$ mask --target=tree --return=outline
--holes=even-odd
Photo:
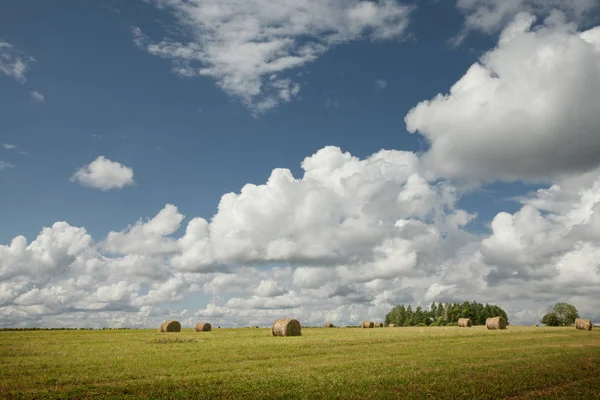
[[[424,308],[418,304],[413,312],[412,305],[395,305],[385,318],[385,324],[393,323],[397,326],[412,326],[420,324],[438,326],[444,326],[448,324],[455,324],[459,318],[470,318],[474,325],[484,325],[486,318],[492,317],[501,316],[508,322],[506,312],[498,306],[488,304],[484,305],[475,301],[472,302],[466,301],[462,303],[432,303],[431,309]]]
[[[560,321],[556,314],[553,312],[545,314],[541,320],[541,323],[546,325],[547,326],[560,326]]]
[[[580,318],[578,312],[575,306],[567,303],[559,302],[554,305],[550,313],[554,313],[557,318],[559,322],[560,326],[568,326],[574,323],[576,318]]]

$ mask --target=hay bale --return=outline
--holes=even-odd
[[[326,323],[325,326],[325,328],[334,328],[334,324],[330,323]]]
[[[466,318],[459,318],[458,323],[457,322],[458,327],[472,327],[472,322],[470,319]]]
[[[301,325],[299,321],[295,319],[279,319],[274,322],[272,329],[272,336],[301,336]]]
[[[159,332],[180,332],[181,330],[181,325],[178,321],[174,320],[165,320],[160,324],[159,328]]]
[[[362,328],[374,328],[374,323],[370,321],[366,320],[368,321],[363,321],[362,324]]]
[[[375,324],[374,322],[374,327],[377,328],[383,328],[384,326],[385,325],[381,322],[376,322]]]
[[[196,332],[210,332],[212,328],[211,324],[209,323],[204,323],[200,322],[195,325],[194,330]]]
[[[396,327],[396,325],[392,323],[387,326],[391,328]]]
[[[593,326],[591,320],[587,319],[585,319],[577,318],[575,321],[575,325],[576,329],[581,330],[586,330],[591,331]]]
[[[488,330],[501,330],[506,329],[507,324],[505,320],[502,317],[498,316],[499,317],[489,318],[486,321],[486,326]]]

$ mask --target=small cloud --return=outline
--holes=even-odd
[[[340,104],[338,101],[327,97],[325,105],[328,108],[339,108]]]
[[[115,14],[120,17],[121,16],[121,12],[119,9],[106,4],[102,4],[101,7]]]
[[[30,153],[23,151],[18,151],[19,154],[29,156],[30,154]]]
[[[5,143],[3,145],[4,149],[11,150],[16,149],[16,146],[11,144]]]
[[[11,163],[3,161],[0,160],[0,170],[8,169],[10,168],[14,168],[14,164],[13,166]]]
[[[97,139],[102,139],[102,135],[96,134],[92,134],[91,137]]]
[[[45,99],[44,95],[39,92],[35,91],[32,91],[30,94],[31,97],[34,102],[41,103],[45,101]]]
[[[159,146],[155,146],[157,147],[155,148],[157,151],[161,151],[163,148]]]
[[[387,81],[386,81],[382,79],[378,79],[374,81],[374,86],[375,84],[376,89],[381,90],[385,90],[388,84]]]
[[[29,68],[30,63],[35,61],[35,59],[27,55],[17,47],[9,43],[0,41],[0,72],[8,76],[13,78],[22,83],[26,82],[25,74]]]
[[[69,180],[88,187],[100,189],[104,191],[114,189],[121,189],[126,186],[131,185],[135,183],[133,178],[134,174],[132,169],[119,163],[107,159],[103,156],[99,156],[98,158],[89,164],[77,170]]]
[[[197,110],[199,113],[203,113],[205,111],[201,108],[197,108],[199,109]]]

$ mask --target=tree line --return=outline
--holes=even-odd
[[[485,325],[486,319],[499,316],[503,317],[508,322],[508,318],[506,313],[503,309],[496,305],[484,304],[474,301],[472,302],[466,301],[463,303],[440,303],[433,302],[430,307],[424,309],[419,305],[413,310],[412,306],[397,305],[385,316],[385,325],[393,324],[397,326],[437,326],[456,325],[459,318],[468,318],[472,320],[473,325]]]

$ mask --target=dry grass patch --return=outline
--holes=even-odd
[[[177,337],[159,337],[161,338],[157,338],[150,340],[151,343],[160,344],[170,344],[183,343],[187,343],[198,342],[195,338]]]

